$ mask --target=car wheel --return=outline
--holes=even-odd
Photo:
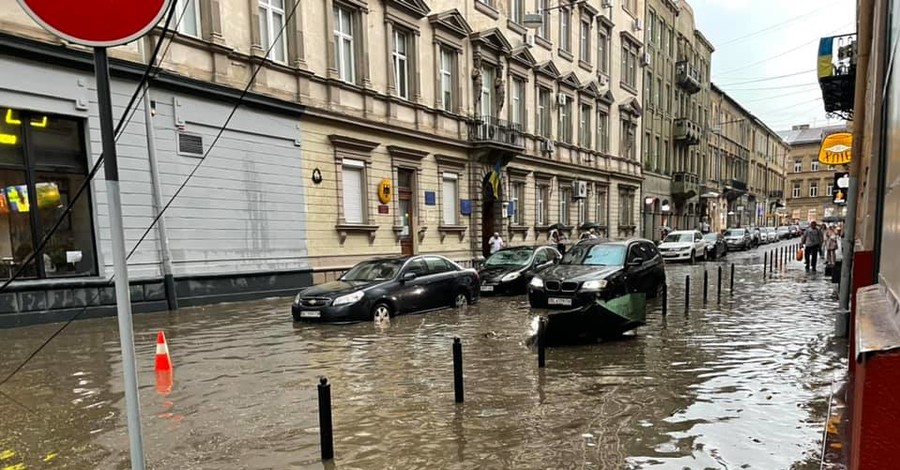
[[[372,312],[372,321],[382,321],[388,319],[395,315],[390,305],[384,302],[379,302],[373,307]]]
[[[467,295],[463,291],[456,294],[454,301],[454,308],[461,308],[465,307],[469,304],[469,300]]]

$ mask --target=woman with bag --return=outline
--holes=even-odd
[[[838,248],[838,238],[837,234],[832,227],[829,227],[826,232],[825,237],[826,265],[833,267],[836,261],[836,252]]]

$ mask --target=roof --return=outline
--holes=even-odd
[[[790,145],[797,145],[819,143],[829,134],[836,132],[849,130],[846,125],[839,125],[835,126],[819,127],[781,131],[777,133],[784,141]]]

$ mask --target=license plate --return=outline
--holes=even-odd
[[[300,313],[300,317],[303,318],[320,318],[321,314],[317,311],[301,311]]]
[[[572,299],[566,298],[549,298],[548,301],[548,305],[572,306]]]
[[[493,292],[494,290],[494,286],[486,285],[482,285],[479,289],[483,292]]]

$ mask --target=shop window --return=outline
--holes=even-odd
[[[85,181],[87,173],[87,161],[81,120],[0,108],[0,228],[0,278],[9,278],[19,268],[62,216],[59,228],[51,235],[47,243],[20,275],[24,278],[39,278],[96,275],[96,268],[90,196],[88,191],[80,197],[70,213],[65,214],[65,210],[74,194]]]

